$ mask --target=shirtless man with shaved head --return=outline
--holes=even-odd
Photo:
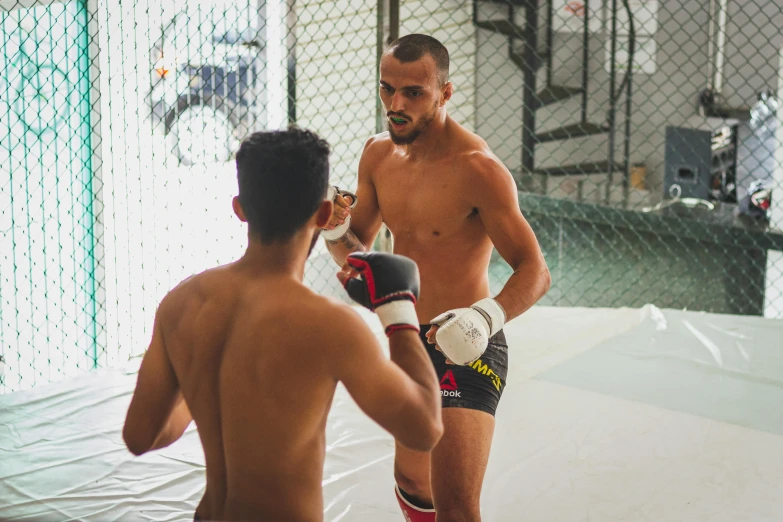
[[[480,521],[480,495],[494,431],[496,408],[506,383],[508,350],[502,328],[504,323],[523,313],[544,295],[550,286],[550,275],[534,233],[519,210],[515,181],[484,141],[449,116],[445,107],[455,88],[448,80],[449,56],[445,46],[428,35],[411,34],[392,42],[381,58],[379,94],[386,111],[388,131],[368,139],[361,156],[355,197],[338,190],[335,196],[335,211],[323,234],[334,260],[344,267],[343,279],[355,273],[344,264],[348,253],[370,250],[384,222],[393,235],[394,252],[411,258],[418,264],[421,276],[421,292],[416,307],[423,342],[427,342],[429,361],[437,372],[441,394],[444,435],[430,453],[416,450],[397,442],[394,471],[398,501],[408,521]],[[487,267],[494,247],[514,270],[499,295],[491,297]]]

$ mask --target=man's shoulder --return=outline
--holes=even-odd
[[[366,142],[366,146],[373,144],[377,145],[385,143],[390,144],[392,143],[389,131],[384,131],[371,136]]]
[[[169,295],[177,295],[192,292],[206,285],[218,283],[228,277],[229,277],[230,265],[223,265],[211,268],[198,273],[185,277],[183,280],[170,290]]]
[[[188,276],[168,291],[161,301],[159,308],[161,310],[166,310],[174,308],[177,308],[179,303],[195,291],[202,281],[202,273],[201,273]]]
[[[199,273],[188,276],[167,292],[161,301],[159,308],[160,311],[169,312],[181,310],[184,302],[195,298],[206,299],[218,293],[226,290],[229,285],[226,284],[229,277],[229,265],[224,265],[205,270]]]
[[[487,197],[494,201],[502,194],[516,193],[517,186],[513,176],[505,165],[486,145],[483,141],[477,142],[472,140],[472,145],[463,147],[457,154],[459,158],[455,163],[460,166],[463,179],[472,186],[472,194],[477,197]]]
[[[318,317],[330,328],[340,329],[346,324],[352,324],[358,321],[364,321],[358,311],[352,306],[334,297],[321,295],[313,293],[311,298],[307,300],[305,305],[313,315]]]
[[[377,156],[389,153],[393,149],[393,144],[388,131],[386,131],[370,137],[365,143],[363,153],[366,156]]]
[[[388,132],[384,132],[370,137],[365,143],[361,156],[359,167],[359,179],[360,183],[364,180],[372,180],[374,172],[395,149]]]
[[[491,150],[486,141],[476,134],[453,120],[452,119],[453,131],[455,139],[453,154],[457,156],[460,164],[469,171],[481,172],[494,171],[508,171],[503,163]]]
[[[350,304],[338,298],[329,296],[322,295],[312,292],[312,298],[307,300],[307,305],[308,309],[317,313],[312,314],[319,316],[327,325],[331,329],[341,330],[346,326],[360,326],[369,328],[367,321],[367,317],[375,315],[371,311],[354,304]]]
[[[477,147],[467,147],[459,153],[460,159],[459,163],[468,175],[491,179],[499,177],[504,178],[511,175],[504,163],[486,147]]]

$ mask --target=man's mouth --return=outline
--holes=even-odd
[[[395,132],[401,132],[409,122],[405,118],[401,118],[398,116],[389,116],[389,120],[390,126]]]

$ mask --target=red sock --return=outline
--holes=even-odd
[[[409,522],[435,522],[435,509],[426,509],[415,506],[405,499],[401,494],[397,485],[395,485],[395,491],[397,499],[406,521]]]

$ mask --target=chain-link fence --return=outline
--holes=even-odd
[[[229,204],[236,190],[232,153],[249,131],[297,125],[317,131],[331,143],[333,180],[342,187],[355,188],[358,160],[367,137],[384,130],[386,120],[377,95],[379,55],[391,37],[417,32],[432,34],[449,48],[455,94],[448,106],[451,117],[483,138],[518,180],[521,207],[537,234],[554,279],[543,304],[573,306],[656,306],[783,317],[783,114],[783,6],[778,0],[497,0],[493,1],[419,0],[181,0],[158,2],[0,0],[0,352],[4,361],[0,393],[22,389],[84,371],[120,363],[145,350],[155,309],[162,296],[185,276],[242,255],[246,237]],[[309,260],[305,281],[317,291],[342,297],[331,259],[321,244]],[[511,271],[498,256],[489,268],[494,292],[499,290]]]

